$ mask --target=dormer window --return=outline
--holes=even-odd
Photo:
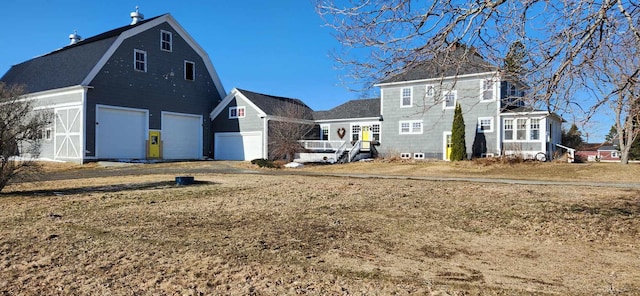
[[[146,51],[138,50],[139,49],[134,49],[134,68],[136,71],[147,72],[147,55]]]
[[[160,39],[161,50],[169,52],[173,51],[172,50],[172,33],[168,31],[161,30],[161,41]]]

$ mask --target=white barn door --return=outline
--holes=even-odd
[[[162,129],[161,138],[163,143],[162,156],[165,159],[202,159],[203,153],[203,136],[202,115],[197,115],[167,112],[162,112]]]
[[[146,156],[146,142],[148,126],[148,111],[143,109],[137,109],[98,105],[96,109],[96,157],[99,159],[144,159]]]

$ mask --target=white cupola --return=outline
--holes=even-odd
[[[79,35],[78,35],[76,30],[73,31],[75,32],[69,35],[70,43],[68,44],[72,45],[77,43],[82,40],[82,37]]]
[[[140,7],[136,6],[136,11],[130,13],[130,17],[132,18],[132,21],[130,25],[134,25],[143,20],[144,20],[144,15],[141,13],[139,13],[139,8]]]

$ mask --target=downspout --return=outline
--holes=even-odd
[[[269,129],[268,126],[269,122],[269,118],[265,116],[266,117],[263,117],[264,124],[263,131],[263,157],[264,159],[268,159],[268,133]]]
[[[501,117],[501,104],[502,100],[501,93],[501,79],[496,83],[494,83],[495,92],[496,96],[496,104],[497,118],[496,127],[497,132],[496,139],[497,155],[495,156],[501,156],[502,154],[502,143],[503,127]]]
[[[81,98],[82,109],[80,131],[81,138],[80,142],[81,146],[80,149],[81,159],[81,163],[84,164],[86,156],[86,148],[87,146],[86,141],[87,137],[86,132],[86,125],[87,103],[87,98],[88,90],[94,87],[87,86],[83,86],[82,99]],[[54,154],[55,157],[55,151]]]

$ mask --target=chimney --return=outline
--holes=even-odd
[[[140,7],[136,6],[136,11],[130,13],[130,17],[132,18],[132,21],[130,25],[134,25],[143,20],[144,20],[144,15],[140,13],[139,12],[139,8]]]
[[[69,35],[70,42],[69,45],[72,45],[77,43],[81,41],[82,39],[83,38],[79,35],[78,35],[76,30],[74,30],[74,33]]]

